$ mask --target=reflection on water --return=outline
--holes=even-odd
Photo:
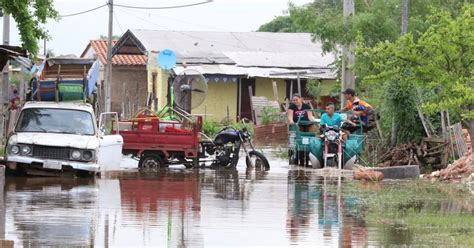
[[[371,232],[362,217],[358,199],[342,193],[342,186],[346,181],[322,176],[311,170],[278,168],[267,171],[239,168],[239,170],[192,170],[168,169],[144,173],[132,171],[109,174],[96,179],[7,178],[5,195],[0,201],[0,208],[3,200],[7,206],[6,211],[0,212],[0,235],[15,242],[17,246],[128,246],[190,247],[259,246],[287,246],[291,245],[341,247],[378,245],[370,240]],[[410,244],[413,237],[409,232],[403,233],[397,229],[382,231],[387,237],[382,239],[389,244]]]
[[[364,220],[360,218],[359,207],[355,198],[350,196],[342,195],[341,190],[342,182],[338,178],[334,178],[316,175],[307,170],[290,170],[288,177],[288,207],[287,228],[290,238],[292,244],[310,243],[314,242],[314,237],[318,237],[326,246],[338,246],[349,247],[354,245],[361,246],[366,246],[368,232]]]

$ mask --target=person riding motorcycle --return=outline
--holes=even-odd
[[[310,105],[303,102],[303,98],[298,94],[293,94],[289,108],[288,107],[287,117],[290,124],[295,124],[299,121],[297,120],[304,121],[314,121],[315,119],[312,112],[306,110],[311,110],[311,106]],[[299,123],[299,125],[300,131],[307,132],[316,132],[317,130],[316,126],[313,124],[303,124]]]
[[[371,105],[357,97],[356,94],[355,90],[351,89],[352,88],[347,88],[343,93],[346,100],[347,100],[347,104],[346,105],[341,111],[349,111],[353,114],[352,121],[354,122],[358,122],[360,121],[365,131],[366,129],[367,131],[367,127],[369,124],[369,120],[368,115],[369,111],[373,111],[373,109]],[[351,133],[355,131],[356,130],[355,126],[348,128]]]
[[[342,122],[343,123],[347,123],[354,128],[357,124],[349,120],[345,120],[342,116],[341,114],[335,112],[335,107],[334,103],[330,102],[328,103],[327,103],[325,108],[326,112],[321,115],[320,124],[320,131],[321,129],[321,132],[325,125],[330,126],[334,126],[341,127]],[[344,133],[342,137],[345,141],[347,138],[347,134],[343,128]]]

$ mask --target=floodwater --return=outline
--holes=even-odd
[[[61,246],[115,246],[138,247],[144,246],[165,247],[226,247],[230,246],[253,247],[261,246],[282,247],[293,245],[320,247],[379,246],[378,230],[369,227],[361,216],[355,197],[340,194],[338,190],[345,180],[335,180],[310,171],[288,166],[283,160],[272,159],[270,172],[256,169],[246,170],[243,164],[235,170],[223,169],[217,170],[205,169],[195,170],[178,167],[143,173],[133,168],[127,168],[120,172],[106,174],[94,179],[44,178],[7,178],[4,197],[0,201],[0,239],[13,240],[16,247]]]

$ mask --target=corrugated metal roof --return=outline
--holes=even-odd
[[[148,51],[158,52],[165,48],[174,50],[178,56],[178,63],[185,61],[188,63],[221,63],[228,64],[235,63],[239,65],[248,66],[287,67],[285,68],[300,67],[316,67],[326,66],[334,61],[334,56],[330,54],[323,55],[321,44],[312,41],[310,33],[279,33],[257,32],[209,32],[187,31],[169,31],[147,30],[134,29],[130,31]]]

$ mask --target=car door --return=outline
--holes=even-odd
[[[100,114],[99,123],[99,142],[98,161],[101,171],[112,170],[119,170],[122,157],[122,153],[123,139],[119,133],[118,124],[118,117],[117,113],[113,112],[108,112]]]

